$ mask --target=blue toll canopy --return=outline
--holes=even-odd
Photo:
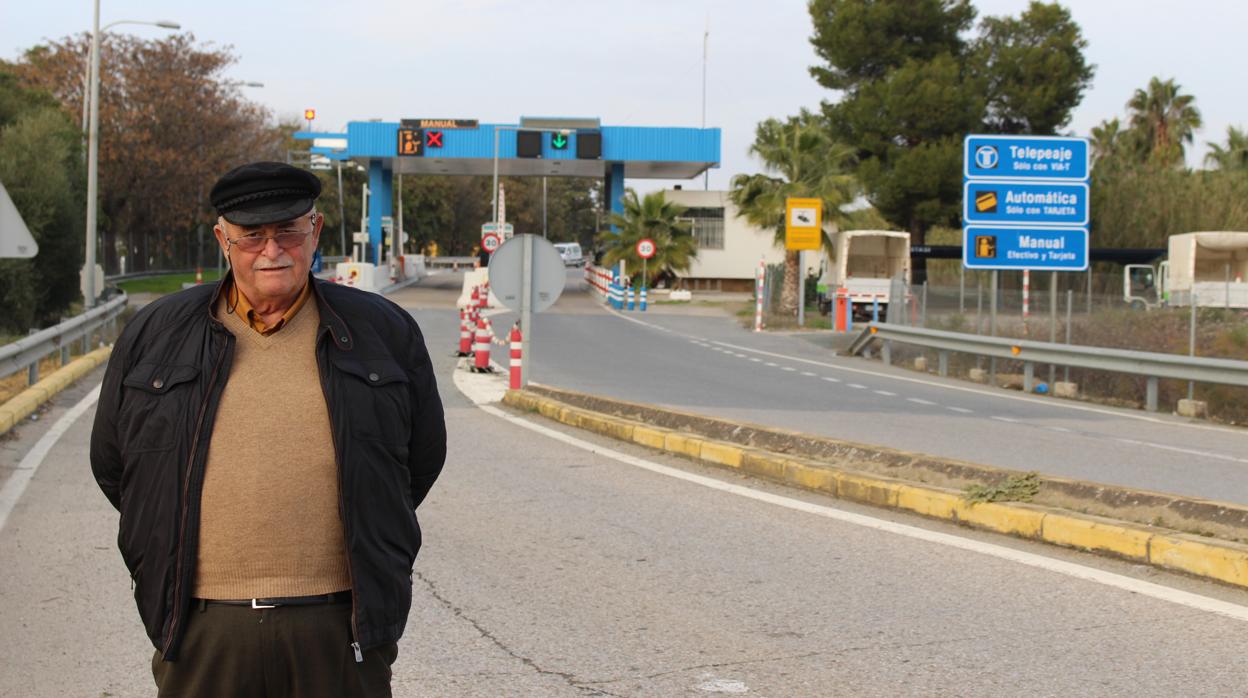
[[[719,166],[721,135],[719,128],[605,126],[596,118],[560,117],[522,117],[516,124],[483,124],[473,119],[429,118],[404,119],[398,122],[349,122],[345,133],[301,131],[294,134],[297,139],[313,141],[312,153],[330,160],[349,160],[366,167],[369,174],[369,259],[382,240],[382,220],[392,215],[392,179],[394,175],[560,176],[601,177],[605,180],[604,196],[612,212],[621,212],[625,178],[690,179]]]

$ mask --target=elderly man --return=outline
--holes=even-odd
[[[214,231],[231,271],[218,285],[196,287],[159,299],[137,313],[118,340],[105,374],[91,441],[91,467],[104,494],[120,513],[119,547],[132,578],[139,614],[156,649],[151,665],[160,696],[390,696],[390,670],[411,604],[411,572],[422,539],[415,512],[443,467],[446,437],[443,411],[422,333],[410,315],[383,297],[316,280],[308,273],[324,220],[313,207],[321,185],[312,174],[281,163],[260,162],[235,168],[215,183],[210,198],[221,217]]]

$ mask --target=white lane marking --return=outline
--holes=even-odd
[[[1115,440],[1123,443],[1198,456],[1213,459],[1242,463],[1248,463],[1248,459],[1208,452],[1192,449],[1188,449],[1160,444],[1124,438],[1115,438]]]
[[[867,386],[859,384],[853,383],[848,383],[847,386],[854,389],[867,389]]]
[[[973,410],[965,408],[950,406],[946,408],[959,413],[966,414],[972,414]]]
[[[823,376],[825,377],[821,377],[822,380],[833,383],[839,383],[842,381],[838,378],[832,377]]]
[[[879,395],[884,396],[892,397],[898,394],[881,390],[874,390],[873,392]]]
[[[1003,422],[1010,423],[1020,423],[1020,420],[1011,418],[996,416],[991,416],[990,419]]]
[[[762,360],[758,358],[754,357],[750,357],[749,360],[752,362],[757,362],[761,363]]]
[[[737,353],[732,354],[737,358],[747,358],[747,356],[743,354]]]
[[[765,362],[764,365],[768,367],[776,367],[779,365],[773,362]]]
[[[907,398],[907,401],[918,404],[923,405],[930,406],[934,406],[936,403],[926,400],[918,398]]]
[[[1048,426],[1043,428],[1060,433],[1072,433],[1070,429],[1058,426]]]
[[[1248,607],[1176,589],[1083,565],[989,543],[885,520],[766,492],[669,467],[588,442],[486,404],[477,403],[478,407],[489,414],[574,447],[655,473],[730,494],[853,525],[913,539],[963,550],[1008,561],[1238,620],[1248,622]],[[463,372],[455,371],[456,385],[460,384],[458,377]]]
[[[795,372],[796,370],[795,368],[784,366],[785,367],[781,367],[783,371],[791,372]]]
[[[814,377],[816,374],[812,372],[804,371],[800,375],[807,377]]]
[[[786,360],[799,362],[835,370],[919,384],[927,386],[970,393],[986,397],[1027,402],[1028,404],[1088,412],[1170,426],[1212,431],[1244,437],[1248,437],[1248,430],[1160,419],[1150,416],[1123,411],[1118,411],[1073,403],[1065,400],[1001,393],[946,383],[840,365],[746,347],[716,340],[708,340],[712,343],[739,350]]]
[[[100,387],[98,385],[71,408],[41,437],[23,458],[0,490],[0,531],[2,531],[11,512],[47,455],[61,437],[81,415],[91,408],[99,398]]]

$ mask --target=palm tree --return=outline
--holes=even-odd
[[[776,246],[785,244],[785,199],[793,197],[819,198],[823,201],[824,223],[836,223],[843,218],[839,207],[851,201],[858,191],[856,179],[845,170],[853,161],[853,149],[830,139],[825,128],[814,116],[804,110],[801,114],[784,122],[774,119],[763,121],[756,127],[756,139],[748,151],[762,160],[769,174],[736,175],[732,178],[730,197],[742,215],[753,225],[774,231]],[[798,276],[800,271],[797,251],[787,251],[785,258],[785,280],[781,295],[780,311],[796,314],[798,301]],[[825,235],[824,244],[830,244]]]
[[[1124,134],[1118,117],[1104,121],[1091,129],[1091,143],[1093,159],[1098,161],[1110,157],[1119,151],[1124,140]]]
[[[611,213],[607,220],[617,231],[606,230],[598,234],[596,241],[604,251],[603,264],[609,267],[623,261],[629,271],[629,277],[636,280],[640,279],[644,263],[636,251],[638,241],[648,238],[654,241],[656,248],[655,255],[645,263],[648,287],[660,275],[675,276],[677,272],[687,271],[697,253],[697,243],[691,232],[689,223],[677,220],[687,210],[683,205],[667,201],[662,191],[650,193],[639,199],[635,190],[627,188],[622,199],[623,213]]]
[[[1127,105],[1131,114],[1130,125],[1149,145],[1150,156],[1162,165],[1181,165],[1184,157],[1184,144],[1193,142],[1193,132],[1203,124],[1199,110],[1194,105],[1194,96],[1180,94],[1180,86],[1172,79],[1163,81],[1155,76],[1150,81],[1146,89],[1137,89]]]
[[[1210,150],[1205,159],[1206,164],[1214,166],[1223,171],[1248,171],[1248,131],[1230,125],[1225,147],[1209,141]]]

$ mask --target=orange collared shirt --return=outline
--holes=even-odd
[[[278,321],[271,326],[266,325],[260,316],[255,310],[243,293],[239,292],[236,285],[231,282],[231,286],[227,291],[227,299],[233,293],[235,304],[235,311],[246,320],[250,327],[262,335],[266,336],[276,332],[286,325],[288,321],[296,315],[311,295],[311,282],[309,281],[291,307]]]

